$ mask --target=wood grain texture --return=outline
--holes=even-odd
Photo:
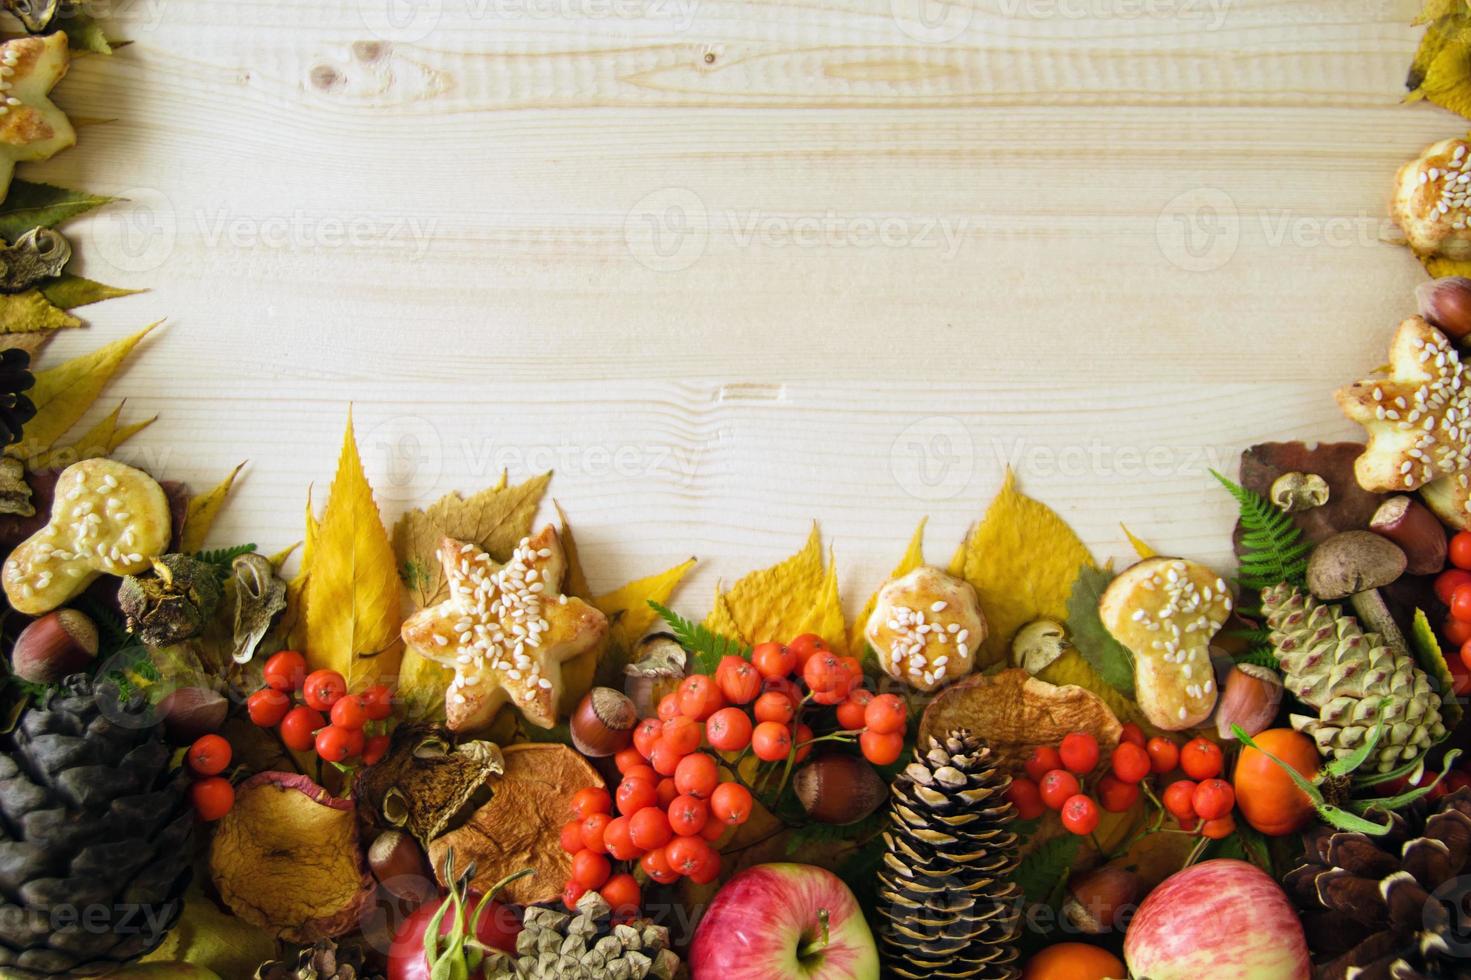
[[[152,291],[88,309],[92,329],[61,336],[47,357],[71,355],[162,315],[170,320],[111,391],[160,421],[124,452],[165,476],[207,485],[242,458],[251,462],[216,535],[277,548],[299,537],[307,485],[325,492],[349,402],[386,518],[435,495],[551,467],[598,589],[694,555],[703,559],[679,603],[699,612],[714,584],[794,551],[815,517],[837,551],[847,603],[856,609],[897,557],[917,519],[929,514],[929,556],[943,562],[1013,465],[1026,491],[1059,509],[1101,557],[1127,554],[1119,521],[1161,549],[1225,564],[1230,508],[1207,474],[1256,440],[1354,436],[1329,393],[1375,363],[1423,274],[1407,252],[1382,240],[1392,171],[1421,146],[1467,127],[1433,106],[1399,104],[1416,35],[1413,0],[1054,0],[729,2],[725,0],[308,0],[214,4],[120,0],[110,32],[135,42],[111,57],[79,58],[56,98],[86,124],[78,148],[26,174],[130,198],[72,226],[84,275]]]

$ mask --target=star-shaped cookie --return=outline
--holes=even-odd
[[[27,37],[9,41],[0,46],[0,199],[8,190],[16,163],[44,160],[76,143],[75,133],[65,114],[47,96],[70,66],[66,34],[58,32],[44,37]]]
[[[402,626],[403,641],[424,656],[454,669],[456,675],[446,695],[447,724],[455,732],[470,732],[488,725],[500,708],[510,699],[531,723],[548,729],[557,722],[557,705],[562,692],[561,664],[596,646],[605,637],[609,623],[599,610],[576,598],[559,594],[567,562],[553,525],[520,542],[508,562],[500,567],[478,546],[445,536],[438,552],[449,585],[450,597],[411,616]]]
[[[1403,321],[1397,329],[1389,351],[1390,362],[1387,374],[1339,389],[1335,397],[1347,417],[1363,425],[1369,440],[1366,449],[1355,462],[1355,473],[1360,486],[1372,492],[1405,492],[1471,470],[1471,381],[1456,349],[1443,334],[1416,315]]]

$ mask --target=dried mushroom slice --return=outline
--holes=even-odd
[[[121,576],[149,569],[152,558],[165,550],[173,530],[167,497],[160,486],[149,474],[109,459],[89,459],[69,466],[58,479],[49,522],[15,549],[3,565],[3,586],[13,608],[29,615],[43,614],[74,598],[102,573]]]

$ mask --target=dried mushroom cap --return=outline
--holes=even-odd
[[[672,633],[660,632],[646,636],[638,642],[633,661],[625,666],[624,672],[627,676],[659,678],[668,677],[684,677],[686,672],[687,654]]]
[[[441,868],[445,850],[452,847],[461,863],[476,866],[475,887],[484,891],[501,878],[523,868],[532,867],[537,873],[510,883],[503,892],[507,900],[521,904],[556,901],[571,871],[571,856],[560,847],[560,835],[571,795],[586,786],[604,787],[603,780],[587,761],[567,746],[545,743],[528,743],[504,747],[505,773],[493,783],[491,800],[476,810],[464,824],[427,843],[432,866]]]
[[[166,554],[154,560],[150,571],[125,576],[118,592],[119,605],[127,618],[127,628],[149,647],[160,648],[200,635],[221,600],[222,588],[214,566],[185,554]]]
[[[1285,513],[1295,513],[1326,505],[1330,496],[1330,489],[1326,481],[1315,473],[1289,472],[1278,477],[1273,483],[1270,489],[1270,500]]]
[[[1328,601],[1338,600],[1360,592],[1389,585],[1404,573],[1407,563],[1405,552],[1387,538],[1369,531],[1350,531],[1338,534],[1318,545],[1310,557],[1306,573],[1309,590],[1318,598]]]
[[[1012,640],[1013,665],[1023,668],[1030,674],[1036,675],[1060,658],[1068,647],[1065,628],[1060,624],[1048,619],[1038,619],[1021,628]]]

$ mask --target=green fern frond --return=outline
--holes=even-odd
[[[1263,667],[1273,670],[1280,670],[1279,662],[1272,646],[1268,644],[1261,644],[1252,647],[1245,653],[1233,658],[1235,663],[1239,665],[1249,664]]]
[[[234,545],[230,547],[196,552],[194,556],[197,560],[213,565],[223,574],[228,575],[231,571],[231,565],[234,559],[243,555],[255,552],[258,547],[255,543]]]
[[[1305,573],[1312,544],[1303,540],[1301,531],[1289,515],[1273,505],[1262,496],[1231,481],[1215,470],[1211,470],[1212,475],[1221,483],[1238,503],[1242,528],[1241,549],[1237,579],[1245,589],[1259,590],[1283,583],[1300,586],[1305,583]]]
[[[749,659],[750,651],[739,641],[711,631],[702,624],[688,620],[656,601],[649,599],[649,606],[664,620],[679,643],[691,656],[690,672],[712,675],[723,656],[736,656]]]

